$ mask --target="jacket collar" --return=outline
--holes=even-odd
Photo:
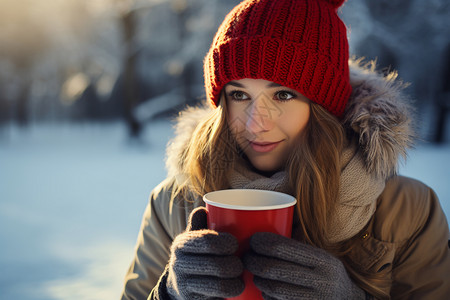
[[[411,124],[413,108],[408,104],[409,100],[402,91],[407,85],[398,79],[398,72],[391,72],[385,76],[375,71],[375,62],[370,62],[363,65],[360,60],[351,60],[350,65],[350,78],[353,91],[346,108],[342,122],[347,129],[357,138],[365,161],[366,166],[369,172],[384,178],[388,178],[397,172],[400,157],[406,158],[408,149],[412,146],[415,135]]]

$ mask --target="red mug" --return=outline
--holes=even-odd
[[[221,232],[228,232],[234,235],[237,239],[239,243],[239,248],[236,254],[240,256],[249,249],[249,240],[252,235],[257,232],[270,232],[279,234],[291,238],[294,207],[297,201],[295,198],[290,195],[278,192],[262,190],[248,189],[230,189],[211,192],[204,195],[203,199],[206,204],[208,212],[207,218],[208,228],[214,230]],[[245,289],[243,293],[237,297],[227,299],[244,300],[263,299],[261,293],[253,283],[253,275],[244,269],[243,277],[245,284]]]

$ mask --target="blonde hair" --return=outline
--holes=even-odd
[[[337,119],[318,104],[311,103],[311,109],[310,118],[304,133],[297,141],[296,151],[292,151],[286,167],[290,182],[294,195],[298,199],[297,212],[302,236],[305,242],[323,248],[327,249],[331,246],[326,239],[330,218],[338,199],[338,195],[340,176],[340,156],[344,143],[344,132],[343,127]]]
[[[212,191],[228,188],[227,171],[231,169],[238,158],[239,160],[239,150],[236,142],[232,136],[227,124],[226,102],[222,94],[221,100],[217,108],[212,110],[207,117],[199,121],[188,143],[181,156],[181,171],[188,178],[178,188],[175,192],[177,194],[187,190],[199,196]]]

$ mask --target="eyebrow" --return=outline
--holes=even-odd
[[[276,87],[280,87],[283,86],[274,82],[270,82],[272,83],[270,83],[265,87],[271,88]]]
[[[246,87],[242,84],[238,82],[234,81],[231,81],[226,84],[228,85],[234,86],[237,87],[244,88]],[[265,87],[270,88],[283,86],[274,82],[272,82],[270,83]]]
[[[225,85],[229,85],[237,87],[244,88],[244,85],[241,84],[235,81],[231,81],[229,82]]]

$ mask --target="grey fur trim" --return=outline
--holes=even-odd
[[[401,92],[406,85],[401,81],[397,79],[397,72],[392,72],[385,76],[383,76],[375,71],[375,62],[370,62],[363,65],[361,60],[351,60],[350,65],[350,79],[353,91],[346,108],[343,119],[344,126],[356,133],[366,164],[368,171],[385,179],[397,173],[399,158],[402,157],[406,160],[408,148],[412,147],[415,134],[411,124],[413,110],[409,103],[409,99]]]
[[[406,84],[397,79],[397,73],[393,72],[385,76],[375,71],[375,62],[363,64],[361,60],[350,60],[350,79],[353,91],[346,108],[342,121],[345,127],[358,139],[367,170],[372,173],[383,178],[388,178],[397,172],[399,159],[402,157],[406,159],[408,148],[412,147],[415,136],[412,126],[412,114],[413,110],[409,103],[409,99],[402,92]],[[166,155],[166,165],[169,176],[179,175],[183,163],[182,156],[183,151],[186,147],[193,132],[201,119],[205,117],[211,112],[212,108],[208,106],[202,107],[191,107],[180,113],[176,121],[175,130],[175,137],[169,142]]]
[[[166,151],[166,168],[168,172],[168,176],[172,177],[180,174],[183,164],[183,160],[182,156],[184,151],[189,143],[190,138],[194,131],[200,120],[204,118],[211,113],[212,109],[210,106],[203,106],[201,107],[189,107],[183,111],[181,111],[175,121],[175,137],[169,141]]]

